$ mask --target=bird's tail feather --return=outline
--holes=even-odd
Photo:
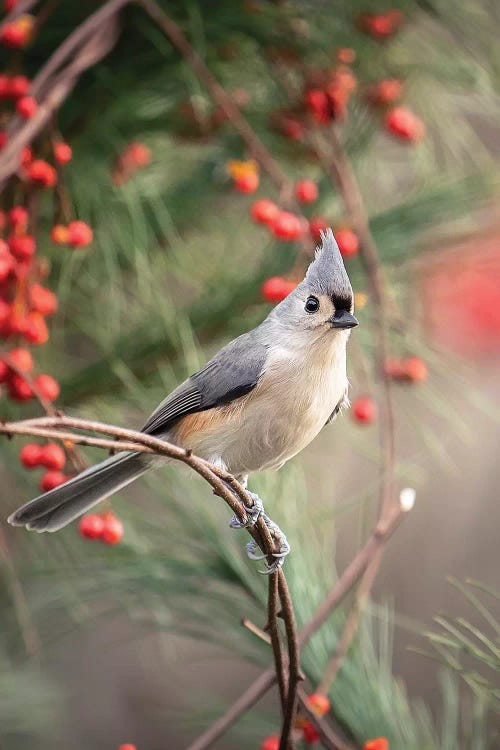
[[[24,526],[30,530],[54,532],[62,528],[94,506],[94,505],[118,491],[139,477],[149,469],[152,460],[141,454],[123,452],[111,457],[97,465],[91,467],[62,485],[26,503],[9,517],[8,522],[16,526]]]

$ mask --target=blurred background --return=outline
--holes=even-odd
[[[11,169],[9,144],[34,121],[56,88],[35,83],[51,55],[93,14],[114,3],[6,2],[7,20],[0,25],[1,208],[5,249],[0,247],[0,354],[29,350],[35,365],[25,366],[44,398],[70,414],[137,429],[160,400],[228,340],[256,325],[303,274],[322,226],[334,228],[354,287],[360,324],[351,337],[348,365],[353,409],[344,413],[279,474],[262,474],[250,482],[293,545],[285,569],[301,626],[366,539],[376,515],[381,457],[376,332],[379,321],[342,182],[335,178],[340,156],[354,173],[387,283],[388,361],[396,423],[396,488],[415,487],[417,502],[389,544],[356,637],[329,693],[335,721],[355,747],[374,737],[387,736],[392,750],[498,748],[499,662],[498,596],[500,331],[500,224],[498,208],[500,121],[500,9],[495,0],[379,2],[179,1],[159,4],[229,95],[286,179],[282,185],[253,154],[188,58],[174,46],[146,4],[126,4],[110,26],[98,22],[91,35],[106,40],[94,63],[78,74],[50,117],[23,144]],[[175,465],[137,483],[104,506],[124,525],[111,545],[83,538],[76,523],[55,535],[33,535],[6,525],[6,515],[34,495],[53,467],[28,471],[20,448],[45,441],[19,438],[0,442],[0,598],[0,748],[116,748],[125,741],[145,750],[185,747],[229,705],[270,662],[269,648],[241,626],[243,616],[263,627],[267,584],[244,554],[245,533],[230,531],[228,510],[202,481]],[[277,696],[272,692],[241,720],[214,747],[256,749],[265,737],[279,728]],[[349,612],[349,598],[303,651],[303,667],[312,690],[320,679]],[[4,365],[0,417],[19,420],[44,413],[38,401]],[[264,221],[267,199],[281,213]],[[26,252],[26,237],[35,237],[36,252]],[[98,451],[82,450],[88,461],[98,460]]]

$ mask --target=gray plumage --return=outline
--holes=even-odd
[[[304,279],[288,297],[275,307],[259,326],[226,345],[200,370],[175,389],[155,410],[143,427],[143,431],[191,449],[196,454],[223,467],[245,482],[249,472],[279,467],[308,444],[346,401],[348,383],[346,373],[346,346],[349,334],[347,329],[358,324],[352,314],[353,298],[352,289],[333,233],[329,230],[322,237],[322,244]],[[56,531],[140,476],[153,465],[161,462],[159,458],[123,453],[112,457],[73,478],[63,485],[25,504],[8,518],[10,523],[39,531]],[[318,304],[318,309],[311,313],[306,304],[312,297]]]

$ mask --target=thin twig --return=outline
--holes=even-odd
[[[269,634],[269,641],[272,647],[278,684],[283,715],[285,714],[288,688],[282,651],[279,631],[277,618],[279,597],[278,592],[278,575],[275,573],[269,576],[268,587],[268,597],[267,620],[266,629]]]
[[[289,673],[287,699],[282,728],[279,750],[287,750],[292,744],[291,738],[296,711],[298,686],[303,677],[300,668],[299,644],[292,602],[283,571],[278,570],[278,587],[281,604],[281,615],[284,620],[288,646]]]

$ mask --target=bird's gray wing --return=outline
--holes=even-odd
[[[202,411],[228,403],[250,392],[257,384],[263,373],[267,354],[267,346],[259,342],[255,330],[239,337],[226,346],[201,370],[190,377],[170,394],[156,409],[141,430],[149,434],[159,434],[167,432],[178,419],[189,414]]]

